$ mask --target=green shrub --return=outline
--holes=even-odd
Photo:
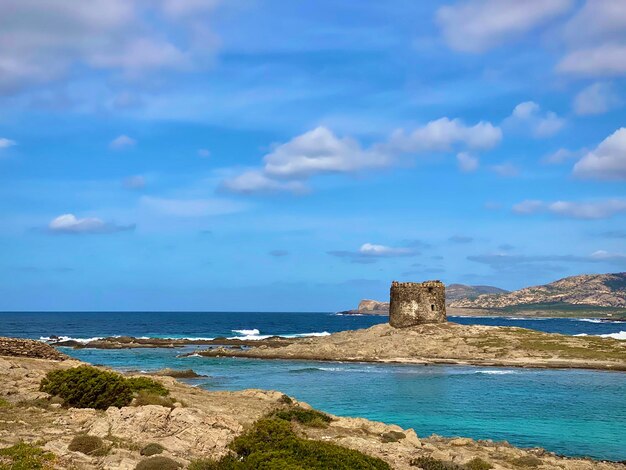
[[[447,462],[429,457],[419,457],[410,461],[410,465],[422,468],[424,470],[464,470],[464,467],[456,464],[452,462]]]
[[[402,432],[396,431],[391,431],[384,433],[381,435],[381,439],[383,443],[386,443],[397,442],[402,439],[406,439],[406,435]]]
[[[368,456],[357,451],[329,443],[304,439],[300,438],[293,432],[291,423],[283,419],[269,418],[257,421],[251,430],[238,437],[232,442],[230,447],[237,454],[237,458],[229,455],[210,467],[214,464],[210,461],[201,462],[206,467],[198,467],[194,470],[241,470],[264,469],[304,469],[323,470],[327,469],[346,470],[390,470],[389,465],[380,459]]]
[[[89,366],[80,366],[72,369],[50,371],[42,381],[39,389],[52,395],[57,395],[64,400],[66,405],[79,408],[92,408],[104,410],[111,406],[121,407],[129,404],[132,400],[132,391],[125,378],[116,373],[105,371]]]
[[[169,395],[169,390],[164,387],[163,384],[153,379],[146,377],[132,377],[126,379],[127,383],[133,392],[146,391],[152,393],[156,395],[165,396]]]
[[[6,408],[11,406],[11,403],[5,399],[4,398],[0,398],[0,408]]]
[[[527,455],[515,459],[511,462],[516,466],[523,467],[536,467],[542,464],[542,461],[538,458],[532,455]]]
[[[279,419],[287,421],[295,421],[304,425],[315,427],[325,427],[332,421],[331,417],[321,412],[314,410],[306,409],[299,407],[294,407],[289,409],[275,412],[273,416]]]
[[[465,467],[469,470],[489,470],[493,468],[493,465],[492,465],[488,462],[480,458],[476,457],[465,464]]]
[[[150,443],[145,446],[141,449],[140,454],[143,456],[151,456],[159,454],[163,452],[164,448],[163,446],[157,443]]]
[[[73,438],[68,447],[70,451],[80,452],[86,455],[93,456],[99,456],[106,455],[109,450],[102,439],[96,436],[84,435],[78,435]]]
[[[165,397],[161,395],[143,390],[137,394],[133,403],[134,406],[156,405],[165,407],[174,408],[174,400],[169,397]]]
[[[280,398],[278,399],[279,403],[290,405],[292,405],[293,404],[293,400],[287,395],[286,394],[282,394]]]
[[[52,470],[55,458],[54,454],[47,452],[40,448],[26,443],[20,443],[7,448],[0,449],[0,470]]]
[[[139,462],[135,468],[135,470],[175,470],[179,469],[182,465],[178,462],[170,458],[161,456],[157,456],[146,459]]]
[[[228,468],[235,468],[227,465],[233,465],[233,462],[227,462],[225,458],[219,461],[220,462],[210,459],[200,459],[192,461],[187,468],[187,470],[224,470]]]

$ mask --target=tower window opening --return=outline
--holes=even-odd
[[[435,305],[433,304],[431,304],[431,311],[434,311],[435,309]]]

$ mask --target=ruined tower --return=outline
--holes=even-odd
[[[390,296],[389,322],[391,326],[398,328],[402,328],[425,323],[440,323],[447,322],[445,302],[445,287],[443,283],[437,280],[418,283],[393,281],[391,285]]]

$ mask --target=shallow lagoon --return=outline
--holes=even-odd
[[[605,372],[573,370],[510,369],[444,366],[377,365],[371,364],[213,358],[175,356],[193,349],[182,348],[177,350],[67,350],[75,357],[93,363],[105,364],[120,369],[154,370],[165,367],[189,368],[211,377],[189,380],[191,384],[211,390],[238,390],[248,388],[276,389],[307,402],[316,408],[341,416],[358,416],[414,428],[419,435],[469,436],[482,439],[506,440],[518,446],[527,447],[539,446],[555,452],[573,456],[592,456],[596,458],[616,460],[626,459],[626,449],[623,442],[626,425],[626,374]]]
[[[594,371],[567,370],[504,369],[449,366],[420,366],[353,364],[190,357],[176,357],[182,353],[194,351],[194,347],[175,349],[98,350],[65,350],[68,354],[94,364],[102,364],[123,370],[154,370],[166,367],[191,368],[210,377],[188,382],[210,390],[238,390],[246,388],[278,389],[320,409],[337,415],[358,416],[414,428],[419,435],[425,436],[435,433],[447,436],[463,436],[508,441],[519,446],[540,446],[555,452],[575,456],[586,455],[601,459],[626,460],[624,433],[626,426],[626,374]],[[385,316],[341,316],[325,313],[152,313],[61,313],[0,313],[0,335],[37,338],[55,335],[82,338],[116,335],[179,337],[251,336],[321,333],[361,328],[388,321]],[[617,334],[626,329],[625,323],[605,323],[594,320],[566,319],[452,318],[459,323],[518,326],[565,334]]]

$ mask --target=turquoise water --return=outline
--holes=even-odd
[[[122,370],[154,370],[166,367],[191,368],[210,377],[188,381],[193,385],[212,390],[238,390],[248,388],[275,389],[296,397],[324,411],[343,416],[359,416],[412,428],[421,436],[433,434],[502,440],[524,447],[539,446],[560,454],[626,461],[625,431],[626,427],[626,374],[588,371],[503,369],[468,367],[383,365],[182,357],[176,355],[193,351],[193,347],[176,349],[110,350],[80,350],[64,349],[68,354],[94,364],[102,364]],[[193,313],[156,312],[100,313],[86,312],[18,313],[0,313],[0,336],[14,336],[38,339],[55,335],[83,339],[113,335],[172,337],[205,337],[227,336],[260,338],[266,335],[293,335],[324,334],[350,329],[365,328],[388,320],[383,316],[341,316],[325,313],[267,313],[233,312]],[[456,322],[495,325],[520,326],[556,333],[624,336],[625,322],[604,322],[593,319],[557,319],[467,318],[451,317]]]
[[[508,441],[518,446],[527,447],[539,446],[561,454],[616,460],[625,460],[624,431],[626,427],[626,374],[588,371],[511,369],[446,366],[424,366],[329,363],[304,361],[269,361],[241,359],[190,357],[175,357],[193,348],[182,348],[175,350],[158,349],[105,351],[99,350],[66,350],[69,354],[91,363],[108,365],[123,370],[133,369],[154,370],[165,367],[190,368],[209,377],[187,381],[191,384],[210,390],[237,390],[255,388],[279,390],[322,410],[341,416],[359,416],[415,429],[419,436],[427,436],[434,433],[446,436],[459,436]]]

